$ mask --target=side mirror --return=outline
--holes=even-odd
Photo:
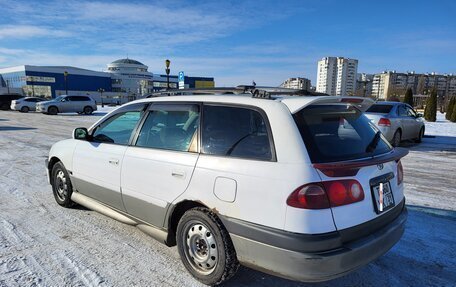
[[[421,113],[417,113],[416,116],[418,118],[423,117],[423,114]]]
[[[73,131],[73,139],[82,140],[88,140],[89,138],[89,133],[87,129],[88,128],[81,127],[79,128],[75,128]]]

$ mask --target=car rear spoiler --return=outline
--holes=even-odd
[[[387,162],[394,161],[398,162],[401,158],[406,156],[409,151],[404,148],[394,148],[391,152],[375,157],[359,159],[359,160],[346,161],[325,163],[314,163],[313,166],[319,170],[327,176],[332,177],[352,176],[356,175],[361,167],[376,165],[380,165]]]
[[[373,99],[365,97],[343,96],[322,96],[320,97],[305,97],[306,101],[305,102],[301,101],[300,97],[296,97],[292,98],[282,99],[282,102],[286,104],[292,114],[296,113],[308,106],[318,104],[344,103],[347,103],[355,106],[363,112],[365,112],[369,107],[375,103]],[[308,99],[312,99],[309,102]]]

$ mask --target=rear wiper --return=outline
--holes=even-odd
[[[375,150],[381,137],[381,133],[379,130],[374,136],[372,140],[368,145],[366,148],[366,152],[371,153]]]

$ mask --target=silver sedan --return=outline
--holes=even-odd
[[[425,131],[425,125],[421,114],[418,114],[410,105],[399,102],[387,102],[378,102],[371,106],[365,113],[365,114],[380,130],[386,138],[394,146],[399,146],[402,140],[414,140],[417,142],[421,142],[423,136]]]

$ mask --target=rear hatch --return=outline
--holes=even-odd
[[[357,107],[339,100],[332,103],[326,99],[326,102],[315,101],[311,104],[294,113],[294,119],[299,129],[313,165],[317,170],[329,199],[334,222],[338,230],[354,227],[370,221],[379,222],[378,218],[382,217],[394,210],[402,209],[404,194],[403,196],[402,172],[399,159],[406,155],[407,151],[403,149],[393,149],[376,127]],[[359,185],[363,190],[360,194]],[[352,184],[358,182],[360,185]]]

